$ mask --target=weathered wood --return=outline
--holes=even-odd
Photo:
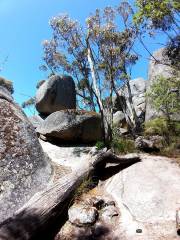
[[[0,227],[0,240],[30,240],[41,239],[45,240],[48,239],[52,239],[57,230],[59,230],[62,225],[66,219],[67,210],[69,205],[73,198],[75,192],[78,187],[89,174],[90,176],[97,167],[101,167],[105,164],[109,162],[122,163],[132,163],[136,162],[140,160],[137,156],[133,157],[125,158],[116,156],[112,152],[108,151],[106,152],[102,152],[96,155],[91,157],[91,162],[88,168],[79,170],[79,173],[72,173],[65,176],[52,186],[49,187],[44,191],[37,194],[22,208],[11,218],[2,223]]]

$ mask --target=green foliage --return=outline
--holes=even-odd
[[[128,139],[129,138],[125,138],[121,137],[123,138],[117,138],[113,139],[112,144],[111,146],[113,150],[116,154],[125,153],[131,153],[136,151],[135,147],[134,140]]]
[[[171,137],[171,140],[169,145],[166,145],[162,150],[161,148],[160,154],[163,155],[170,157],[174,157],[177,158],[179,165],[180,163],[180,135],[178,136]]]
[[[175,12],[180,10],[180,5],[179,1],[175,0],[150,0],[152,1],[146,0],[136,0],[136,4],[138,8],[138,12],[134,15],[134,20],[136,24],[141,24],[145,21],[145,25],[151,28],[166,30],[170,29],[174,23],[174,16]]]
[[[32,106],[35,104],[35,97],[33,97],[31,98],[26,101],[22,103],[22,108],[24,108]]]
[[[171,118],[174,113],[176,113],[180,112],[180,82],[178,77],[170,78],[166,78],[162,76],[158,76],[155,80],[151,86],[149,92],[147,92],[147,96],[151,101],[152,106],[159,112],[162,112],[168,121],[170,122]]]
[[[100,141],[97,141],[95,146],[96,146],[98,150],[100,150],[104,148],[105,146],[104,142]]]
[[[5,87],[12,95],[14,92],[14,90],[12,81],[6,80],[5,78],[1,77],[0,78],[0,86],[1,86]]]
[[[180,136],[180,122],[174,122],[174,127],[176,136]]]
[[[150,120],[147,122],[145,122],[144,127],[144,134],[149,136],[154,135],[166,136],[169,133],[167,121],[163,118],[156,118],[152,120]]]
[[[172,65],[175,69],[179,71],[180,61],[180,38],[179,33],[180,11],[180,0],[136,0],[137,11],[134,17],[134,22],[140,34],[145,36],[144,33],[148,32],[151,36],[155,36],[156,32],[159,34],[160,29],[162,35],[163,33],[167,39],[167,43],[165,47],[167,51],[167,55]],[[140,37],[140,42],[145,46],[146,50],[148,49],[143,42],[142,38]],[[142,28],[143,31],[141,31],[141,26]]]
[[[131,153],[136,151],[135,146],[134,140],[124,136],[122,136],[119,134],[119,130],[118,127],[114,127],[113,130],[113,137],[111,145],[112,150],[117,154],[126,153]]]

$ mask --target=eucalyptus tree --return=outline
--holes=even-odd
[[[61,72],[71,74],[76,81],[77,92],[81,101],[79,105],[82,107],[84,102],[89,109],[100,112],[102,120],[102,124],[104,131],[104,138],[106,143],[110,143],[112,139],[113,115],[113,96],[117,96],[119,104],[125,115],[128,123],[131,129],[135,128],[138,124],[138,119],[133,105],[130,86],[129,85],[130,73],[132,65],[136,63],[137,57],[132,51],[138,32],[136,27],[132,23],[132,10],[130,6],[127,2],[123,2],[117,7],[107,7],[102,10],[97,9],[95,13],[90,15],[86,20],[86,27],[83,28],[78,22],[73,20],[67,15],[60,15],[54,18],[50,21],[50,25],[53,31],[52,39],[44,41],[43,45],[44,51],[44,56],[43,58],[45,63],[41,69],[49,70],[53,73]],[[131,105],[133,116],[132,118],[129,117],[126,106],[121,99],[119,95],[119,90],[123,85],[127,85],[129,101]]]

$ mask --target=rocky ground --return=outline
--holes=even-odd
[[[160,156],[154,156],[146,154],[140,154],[141,161],[130,166],[117,170],[117,166],[109,168],[108,172],[112,174],[105,175],[103,173],[97,187],[82,195],[69,210],[69,220],[64,226],[55,239],[108,239],[117,240],[124,239],[141,240],[179,239],[176,230],[176,210],[180,205],[180,169],[175,159],[171,159]],[[60,172],[54,174],[56,179],[71,171],[79,171],[83,164],[88,164],[89,152],[93,148],[84,146],[77,147],[59,146],[40,140],[42,147],[55,164],[55,170],[59,166]]]
[[[177,159],[145,154],[128,155],[119,157],[115,156],[115,161],[108,161],[110,156],[101,159],[99,166],[95,158],[109,152],[97,150],[93,145],[102,139],[102,132],[100,115],[94,112],[76,109],[76,93],[73,78],[66,76],[52,76],[47,81],[43,81],[36,94],[36,105],[39,115],[27,118],[20,107],[14,102],[11,94],[4,86],[0,86],[0,205],[0,240],[24,240],[37,239],[42,239],[42,234],[44,240],[53,240],[55,233],[59,232],[54,240],[179,240],[176,227],[176,210],[180,208],[180,169]],[[132,97],[140,122],[144,123],[147,111],[156,115],[148,105],[145,96],[147,85],[145,79],[140,78],[130,81]],[[138,151],[159,152],[165,140],[160,136],[154,136],[148,137],[140,136],[135,139],[135,146]],[[128,134],[127,123],[122,109],[116,109],[116,99],[114,99],[114,122],[122,134]],[[120,93],[121,100],[126,101],[128,117],[133,117],[129,107],[128,99],[125,98],[127,89]],[[154,75],[164,70],[160,68],[155,72],[156,66],[151,63],[149,78],[150,83]],[[53,237],[47,239],[46,232]],[[56,232],[54,224],[59,226]],[[88,173],[92,177],[87,177]]]

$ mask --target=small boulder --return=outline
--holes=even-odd
[[[59,141],[64,142],[73,142],[88,143],[95,142],[102,139],[101,120],[100,115],[94,112],[91,112],[79,110],[61,110],[63,111],[58,111],[54,113],[47,117],[40,127],[38,127],[36,131],[42,135],[46,136],[48,138],[53,138]]]
[[[78,227],[82,227],[88,225],[93,225],[96,221],[98,214],[97,208],[85,205],[78,204],[74,204],[69,210],[68,212],[69,220],[72,224],[78,226]]]
[[[75,109],[76,107],[76,97],[75,84],[73,80],[70,76],[61,76],[55,75],[51,77],[47,80],[48,81],[43,82],[38,89],[36,95],[36,101],[35,105],[38,112],[45,115],[48,115],[56,111],[67,109]]]
[[[161,136],[155,135],[157,136],[150,136],[146,138],[142,136],[139,136],[135,141],[135,146],[136,148],[145,152],[161,151],[159,150],[162,149],[164,145],[164,141],[165,141],[163,137]]]

